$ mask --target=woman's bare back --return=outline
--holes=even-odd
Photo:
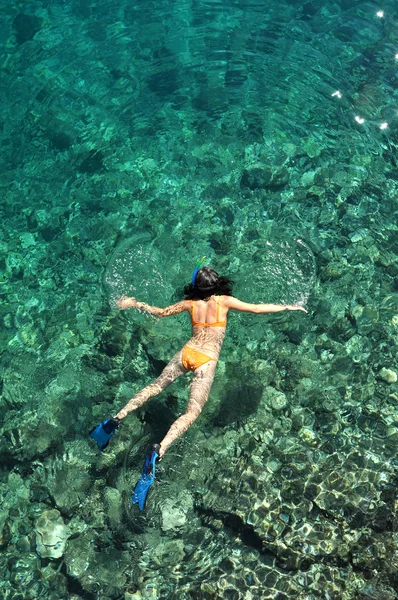
[[[228,310],[224,307],[223,296],[212,296],[205,300],[191,301],[190,311],[192,323],[192,336],[186,345],[206,354],[211,358],[218,359],[226,331],[226,318]]]

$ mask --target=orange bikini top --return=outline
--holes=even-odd
[[[220,311],[221,307],[219,302],[216,298],[220,299],[218,297],[213,296],[216,300],[217,306],[217,321],[213,323],[206,323],[196,322],[194,319],[194,301],[192,301],[191,315],[192,319],[192,326],[211,327],[226,327],[227,322],[225,321],[220,321]]]

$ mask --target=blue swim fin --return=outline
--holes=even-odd
[[[120,421],[118,418],[111,418],[104,421],[92,429],[89,433],[90,437],[94,439],[97,443],[99,450],[103,451],[107,446],[110,440],[114,434],[119,425]]]
[[[141,476],[134,489],[132,497],[132,503],[134,504],[138,503],[140,511],[144,509],[147,496],[149,489],[155,478],[156,467],[155,464],[159,456],[160,446],[159,444],[154,444],[146,456]]]

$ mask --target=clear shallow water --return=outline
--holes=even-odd
[[[283,598],[384,599],[396,598],[396,468],[398,290],[397,286],[396,63],[398,27],[395,4],[283,2],[277,5],[243,2],[155,2],[123,3],[43,2],[21,6],[0,2],[2,40],[0,181],[2,202],[1,328],[1,501],[2,591],[5,598]],[[177,301],[197,259],[205,254],[213,267],[234,277],[237,295],[246,301],[305,301],[310,316],[287,314],[271,316],[235,315],[230,324],[211,398],[198,423],[169,452],[162,464],[145,515],[130,506],[130,494],[148,444],[159,439],[186,404],[188,381],[179,382],[127,422],[108,452],[99,457],[87,440],[87,430],[111,413],[157,374],[190,333],[185,317],[157,322],[142,315],[120,314],[108,304],[116,292],[142,291],[142,299],[162,304]],[[43,550],[45,533],[54,536]]]

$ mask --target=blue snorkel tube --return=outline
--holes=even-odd
[[[192,285],[195,286],[196,284],[196,277],[198,272],[203,265],[205,261],[206,257],[204,255],[197,263],[192,275]]]

